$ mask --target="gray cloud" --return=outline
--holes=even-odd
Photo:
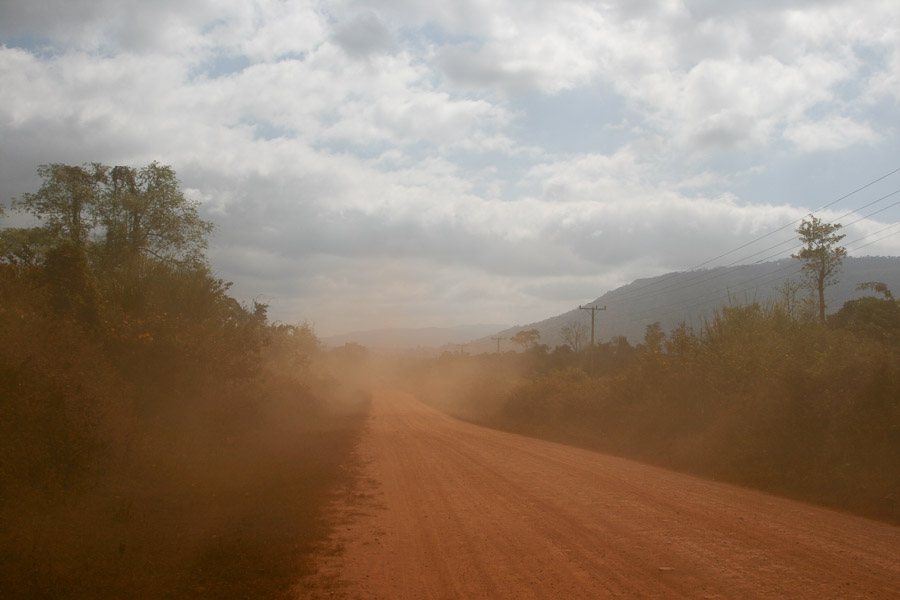
[[[526,68],[511,70],[505,69],[497,64],[497,62],[477,49],[471,44],[462,44],[454,46],[447,46],[439,49],[434,58],[436,66],[456,84],[466,87],[493,87],[514,92],[520,92],[538,87],[539,79],[538,74]]]
[[[64,49],[72,47],[109,52],[129,51],[134,52],[159,51],[168,52],[196,42],[196,38],[188,33],[195,28],[216,21],[217,6],[204,0],[188,3],[172,0],[162,0],[151,2],[136,0],[49,0],[38,2],[20,2],[12,1],[0,3],[0,36],[15,40],[32,41],[40,45],[47,43]]]
[[[727,2],[721,2],[714,0],[685,0],[684,4],[694,17],[701,19],[723,15],[735,15],[748,12],[761,13],[776,11],[801,10],[819,7],[826,7],[841,4],[841,0],[731,0]]]
[[[365,13],[355,17],[349,21],[338,24],[333,32],[333,38],[347,53],[356,58],[362,58],[374,53],[390,53],[396,51],[399,47],[390,30],[374,13]]]

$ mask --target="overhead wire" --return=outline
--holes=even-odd
[[[785,280],[786,276],[780,274],[786,271],[792,271],[787,278],[794,274],[799,274],[802,270],[802,264],[792,263],[785,266],[744,281],[739,285],[746,286],[739,290],[716,290],[715,296],[687,306],[681,305],[671,310],[662,313],[656,312],[650,312],[628,319],[625,323],[643,322],[651,318],[656,318],[680,312],[689,311],[717,301],[728,300],[751,291],[757,291],[768,283]],[[850,246],[857,243],[899,226],[900,222],[886,226],[876,231],[848,242],[845,246]],[[899,230],[855,248],[855,250],[871,245],[900,234]],[[743,267],[754,266],[749,264],[722,274],[731,274]],[[760,279],[765,280],[755,285],[747,286],[747,284]]]
[[[662,295],[683,290],[727,275],[748,267],[782,257],[787,253],[802,248],[803,244],[796,244],[796,239],[792,238],[768,247],[722,267],[723,270],[732,267],[737,267],[727,271],[711,272],[703,272],[681,282],[683,285],[675,284],[634,296],[625,298],[617,297],[609,299],[608,304],[612,305],[626,301],[633,302],[640,299]],[[795,243],[791,247],[769,254],[750,263],[740,264],[744,260],[754,257],[789,243]],[[895,206],[900,205],[900,201],[871,213],[851,222],[848,226],[859,222]],[[898,189],[895,193],[900,193]]]
[[[797,274],[802,270],[802,266],[792,263],[744,281],[739,285],[745,285],[749,282],[765,278],[763,282],[740,289],[720,289],[713,292],[715,295],[689,305],[685,306],[683,302],[677,307],[662,313],[651,311],[647,311],[639,316],[627,319],[624,323],[633,323],[646,321],[671,314],[692,310],[716,302],[726,301],[745,294],[750,291],[758,290],[767,283],[784,280],[792,275]],[[786,270],[792,272],[785,275]]]
[[[698,269],[741,250],[801,222],[805,216],[783,225],[767,233],[726,252],[707,260],[687,269],[687,273]],[[899,172],[899,167],[828,203],[809,213],[810,217],[878,183]],[[645,286],[633,290],[629,290],[624,294],[638,293],[650,287],[659,285],[679,275],[681,272],[671,273],[659,280],[648,282]],[[900,193],[900,188],[891,193],[852,211],[848,215],[878,203],[891,196]],[[739,259],[728,266],[739,263],[766,250],[762,250],[743,259]],[[615,299],[620,302],[632,299],[627,296],[620,296]],[[880,212],[897,205],[895,204],[875,212]],[[785,241],[775,247],[789,242]],[[702,277],[703,273],[697,275]]]
[[[632,302],[643,297],[660,295],[672,291],[676,291],[714,279],[720,276],[706,271],[695,274],[686,281],[677,282],[672,285],[685,284],[674,289],[670,286],[665,286],[654,290],[650,289],[685,272],[672,273],[659,280],[652,282],[638,289],[628,290],[624,293],[608,300],[609,305],[625,302]],[[723,267],[732,267],[748,259],[795,241],[795,237],[779,243],[741,258]],[[899,193],[900,188],[892,192],[847,213],[833,221],[837,221],[849,215],[857,213],[861,210],[876,204]],[[892,174],[900,171],[900,167],[890,173],[822,207],[826,208],[831,206],[841,199],[845,199],[855,193],[866,188]],[[848,227],[872,216],[899,205],[899,201],[863,216],[845,225]],[[802,218],[781,227],[739,247],[744,248],[757,242],[802,220]],[[780,251],[756,261],[753,264],[772,259],[790,250],[798,249],[801,245],[796,245],[788,249]],[[720,258],[733,252],[733,251],[718,256]],[[707,261],[701,264],[707,264],[712,261]]]
[[[772,231],[720,255],[710,259],[688,269],[690,271],[704,266],[740,250],[802,221],[802,218],[786,224]],[[885,179],[894,174],[900,172],[900,166],[892,171],[854,190],[835,200],[820,207],[808,214],[812,215],[822,211],[858,193]]]
[[[896,231],[884,237],[879,239],[863,245],[856,248],[856,250],[866,247],[879,242],[897,235],[900,235],[900,231]]]
[[[735,291],[729,290],[719,290],[714,292],[715,296],[687,306],[682,305],[665,313],[653,312],[657,317],[679,312],[690,311],[717,301],[726,300],[751,291],[757,291],[763,286],[772,282],[785,279],[785,275],[779,274],[789,270],[794,271],[786,276],[800,273],[802,266],[794,263],[742,282],[743,289]],[[713,274],[708,271],[701,273],[702,280],[696,282],[697,276],[678,287],[669,286],[649,292],[626,298],[617,297],[608,299],[609,304],[619,303],[625,301],[633,302],[640,299],[651,298],[662,294],[680,291],[754,265],[770,260],[790,251],[802,248],[802,244],[797,244],[789,248],[764,257],[752,263],[741,265],[734,269]],[[898,189],[849,212],[833,221],[835,222],[881,202],[899,193]],[[900,223],[895,223],[846,243],[844,247],[849,247],[900,225]],[[795,239],[789,239],[747,256],[725,266],[730,267],[740,262],[792,242]],[[900,204],[900,201],[869,213],[847,224],[848,227]],[[879,181],[900,170],[899,168],[821,208],[826,208]],[[900,234],[900,230],[851,249],[855,251]],[[735,249],[745,248],[792,224],[792,222]],[[643,315],[628,319],[627,323],[646,321],[651,315]],[[764,278],[763,282],[750,286],[745,284]],[[674,273],[665,278],[669,279],[680,274]],[[734,251],[720,255],[717,259],[732,253]]]

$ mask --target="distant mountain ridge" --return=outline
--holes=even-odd
[[[641,342],[647,325],[659,321],[664,331],[668,332],[683,322],[697,329],[718,308],[731,302],[742,304],[757,302],[764,304],[780,297],[777,288],[789,279],[799,284],[801,262],[795,259],[786,259],[775,262],[672,273],[636,281],[606,293],[584,306],[607,306],[606,310],[596,312],[595,337],[597,342],[607,342],[616,335],[625,335],[632,344]],[[900,257],[846,257],[838,276],[839,282],[826,290],[828,313],[838,310],[846,301],[872,294],[855,290],[859,284],[872,281],[883,281],[896,295],[900,297]],[[505,329],[493,335],[508,338],[501,344],[501,351],[516,349],[508,339],[518,331],[535,328],[541,333],[540,342],[552,347],[563,344],[561,329],[572,322],[590,325],[590,311],[575,309],[535,323]],[[473,353],[496,351],[496,342],[486,337],[470,343],[466,351]]]
[[[507,325],[489,324],[474,324],[449,327],[409,328],[391,328],[360,331],[325,337],[321,340],[330,347],[341,346],[347,343],[357,343],[372,349],[394,349],[439,348],[447,345],[458,344],[464,344],[474,339],[492,335],[494,332],[508,327]]]

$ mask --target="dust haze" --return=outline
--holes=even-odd
[[[636,466],[635,460],[878,519],[872,530],[892,548],[886,523],[900,524],[900,406],[900,305],[884,280],[857,285],[859,296],[826,313],[826,294],[845,255],[838,226],[813,217],[798,226],[805,287],[787,281],[774,302],[724,304],[699,326],[648,324],[640,341],[620,335],[589,345],[584,328],[570,322],[558,331],[565,343],[550,347],[537,328],[522,328],[505,341],[517,349],[472,354],[456,343],[440,353],[374,351],[352,341],[328,348],[309,324],[272,321],[264,301],[240,302],[231,295],[232,284],[217,276],[205,254],[213,227],[182,192],[173,169],[155,162],[143,167],[48,164],[37,169],[43,185],[18,199],[13,208],[37,224],[0,230],[0,531],[2,590],[11,598],[69,597],[288,598],[307,595],[325,557],[342,555],[341,531],[359,532],[345,546],[364,550],[355,563],[312,587],[325,592],[370,561],[397,555],[418,570],[421,557],[440,555],[443,531],[427,519],[429,507],[443,507],[459,561],[478,556],[516,558],[509,550],[488,552],[504,536],[527,534],[492,504],[493,490],[519,500],[534,492],[528,472],[564,478],[572,498],[589,485],[576,465],[590,462],[595,474],[629,473],[644,485],[643,499],[668,495],[650,483],[657,476],[671,481],[672,490],[701,488],[730,499],[735,490]],[[599,569],[589,530],[571,525],[592,517],[593,503],[584,504],[564,520],[552,516],[569,510],[560,498],[543,495],[519,509],[544,526],[541,537],[516,538],[526,545],[558,544],[561,537],[581,536],[583,568]],[[811,549],[856,544],[856,522],[819,511],[810,523],[834,522],[834,537],[811,543]],[[391,564],[379,569],[388,598],[394,584],[449,586],[445,563],[421,580],[389,577]],[[635,534],[634,497],[619,491],[615,525]],[[616,564],[635,574],[620,589],[634,587],[641,559],[629,558],[629,544],[616,544]],[[660,530],[644,540],[651,554],[671,517],[663,504],[653,506]],[[500,447],[516,452],[520,481],[506,477]],[[532,459],[548,451],[558,456],[568,475]],[[493,513],[505,529],[486,540],[483,517]],[[487,561],[475,567],[486,586],[494,575]],[[753,495],[731,506],[761,505]],[[378,552],[379,544],[396,544],[397,552]],[[738,530],[752,548],[753,530]],[[829,557],[845,568],[848,557]]]
[[[723,307],[699,332],[684,325],[666,333],[656,324],[648,326],[644,339],[633,346],[624,336],[575,353],[567,344],[551,348],[537,342],[522,351],[471,355],[453,351],[406,368],[405,386],[421,400],[455,416],[479,424],[589,448],[863,514],[896,523],[900,522],[900,457],[896,445],[900,430],[894,386],[900,382],[900,364],[896,333],[888,334],[883,327],[862,328],[859,311],[884,310],[884,318],[900,326],[900,311],[893,300],[866,297],[849,303],[824,326],[792,318],[780,304]]]

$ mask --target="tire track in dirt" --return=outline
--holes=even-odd
[[[318,577],[305,582],[298,595],[305,598],[399,599],[504,598],[893,598],[900,587],[900,528],[737,487],[701,479],[589,451],[484,428],[453,419],[401,393],[386,391],[375,394],[371,419],[360,446],[365,481],[375,482],[376,489],[367,504],[349,502],[337,510],[346,516],[331,544],[342,551],[320,559]]]

